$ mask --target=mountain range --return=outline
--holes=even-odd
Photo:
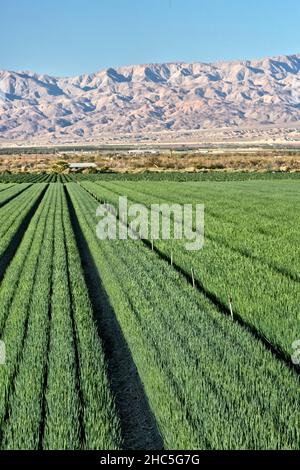
[[[184,131],[193,131],[209,129],[271,126],[300,127],[300,54],[254,60],[211,63],[181,63],[149,64],[106,69],[96,73],[70,77],[57,77],[25,71],[0,71],[0,142],[25,142],[39,141],[51,143],[62,142],[80,142],[105,139],[118,135],[146,136],[152,133],[168,132],[171,136]]]

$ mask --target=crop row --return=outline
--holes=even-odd
[[[11,187],[10,187],[5,191],[0,192],[0,207],[4,206],[7,203],[15,197],[25,191],[31,185],[27,184],[22,183],[24,184],[15,185]]]
[[[94,174],[84,174],[80,173],[76,174],[40,173],[4,173],[0,174],[0,183],[39,183],[43,182],[50,183],[60,182],[64,183],[74,181],[86,181],[101,182],[105,181],[112,182],[116,181],[133,182],[174,182],[178,183],[199,182],[231,182],[259,180],[270,181],[274,180],[279,181],[289,181],[294,180],[296,183],[300,177],[300,173],[276,173],[272,172],[260,173],[254,172],[250,173],[246,172],[222,172],[216,171],[189,173],[181,172],[159,172],[123,173],[101,172],[101,170]]]
[[[0,257],[2,256],[17,232],[22,222],[30,212],[41,196],[46,187],[46,184],[37,184],[31,186],[22,193],[0,208],[0,217],[1,221],[0,234]]]
[[[71,177],[73,181],[88,181],[99,182],[107,181],[112,182],[116,181],[133,182],[174,182],[178,183],[189,182],[231,182],[259,180],[269,181],[270,180],[299,180],[300,176],[300,172],[295,173],[271,172],[260,173],[256,172],[231,172],[209,171],[188,173],[186,172],[151,172],[145,171],[137,173],[125,173],[103,172],[101,170],[93,174],[85,174],[79,173],[66,176]]]
[[[39,258],[41,253],[44,240],[47,220],[51,223],[51,202],[50,191],[48,191],[32,220],[13,260],[9,266],[0,287],[0,304],[1,308],[0,321],[0,329],[1,339],[6,343],[6,360],[5,367],[0,367],[0,417],[2,440],[6,441],[6,446],[10,449],[8,424],[6,417],[8,413],[11,417],[18,409],[17,405],[13,410],[8,403],[17,400],[16,396],[20,387],[17,380],[22,380],[23,370],[22,364],[26,363],[26,358],[23,354],[29,347],[24,342],[27,329],[32,322],[33,312],[30,307],[30,303],[35,304],[35,300],[33,295]],[[12,439],[17,448],[22,448],[25,439],[31,440],[31,434],[38,434],[34,427],[28,428],[19,422],[17,429],[12,429]],[[35,375],[31,369],[29,383],[22,387],[23,393],[21,399],[26,403],[25,395],[32,388]],[[28,416],[35,417],[38,411],[36,408],[34,415],[28,407]],[[53,218],[54,207],[52,207],[52,216]],[[20,414],[24,411],[20,407]],[[21,370],[18,375],[18,366]],[[43,315],[43,309],[40,314]]]
[[[104,286],[131,351],[146,392],[151,407],[157,420],[166,448],[232,449],[241,448],[257,449],[268,448],[298,448],[300,443],[298,410],[299,404],[299,377],[294,374],[245,329],[221,314],[218,310],[204,295],[192,288],[182,276],[141,242],[129,240],[121,241],[98,240],[95,229],[97,221],[95,216],[98,202],[77,184],[69,183],[67,187],[83,233],[93,256]]]
[[[12,188],[14,185],[14,183],[0,183],[0,190],[1,194],[2,192],[7,190],[8,189]]]
[[[0,174],[0,183],[31,183],[29,184],[36,183],[47,183],[56,181],[55,174],[51,175],[52,174],[40,173],[4,173]]]
[[[5,449],[55,449],[110,448],[120,447],[121,441],[118,420],[110,392],[103,353],[93,320],[91,307],[81,269],[80,260],[69,218],[66,200],[62,185],[50,185],[43,200],[31,221],[16,254],[6,272],[0,287],[0,336],[6,343],[6,365],[0,368],[0,415],[1,447]]]
[[[14,258],[6,273],[1,287],[0,296],[1,305],[5,306],[7,313],[7,321],[2,323],[3,339],[5,339],[7,352],[6,371],[7,395],[1,399],[2,417],[2,448],[9,449],[39,449],[42,435],[41,422],[43,421],[44,409],[43,393],[47,363],[49,324],[49,297],[51,293],[51,280],[54,228],[55,206],[56,199],[54,191],[51,187],[47,192],[29,226]],[[8,331],[8,325],[12,318],[16,307],[15,320],[16,324],[15,331]],[[19,300],[19,289],[15,291],[13,287],[17,284],[21,286],[21,291],[26,289],[26,296],[23,301],[21,296]],[[18,353],[17,359],[11,352],[12,348],[17,349]],[[8,409],[7,416],[3,411]]]
[[[82,417],[85,436],[85,446],[89,449],[113,449],[121,446],[120,427],[112,397],[110,393],[107,373],[102,346],[93,317],[93,312],[80,263],[80,257],[73,232],[65,196],[62,196],[63,209],[62,217],[65,235],[65,244],[68,260],[68,270],[70,299],[72,306],[73,319],[75,331],[74,336],[77,346],[78,371],[83,409]]]
[[[118,421],[116,417],[106,375],[106,368],[103,355],[92,318],[92,311],[89,301],[87,291],[81,271],[78,252],[73,236],[62,186],[59,186],[60,196],[60,201],[56,209],[54,251],[50,342],[48,364],[49,370],[46,391],[46,407],[47,411],[43,446],[50,449],[65,448],[114,448],[120,445]]]

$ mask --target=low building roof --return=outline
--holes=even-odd
[[[69,168],[73,169],[78,168],[95,168],[98,166],[94,163],[83,163],[79,162],[81,163],[71,163],[69,164]]]

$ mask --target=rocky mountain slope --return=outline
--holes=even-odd
[[[288,56],[281,56],[259,60],[207,64],[203,63],[174,63],[141,65],[115,69],[111,68],[92,74],[66,78],[61,78],[27,72],[0,71],[0,142],[27,142],[40,139],[44,142],[54,142],[88,141],[118,134],[146,135],[155,132],[171,132],[175,134],[184,130],[210,129],[224,127],[255,127],[268,125],[293,127],[300,124],[300,54]]]

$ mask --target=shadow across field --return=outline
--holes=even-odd
[[[18,228],[17,232],[15,234],[12,238],[2,257],[0,259],[0,283],[4,276],[5,272],[7,268],[14,256],[20,244],[23,237],[32,218],[40,204],[46,192],[48,184],[42,191],[34,204],[26,215]],[[20,193],[17,194],[20,195]]]
[[[240,313],[232,309],[227,305],[214,293],[207,289],[199,279],[193,278],[192,273],[186,271],[183,267],[171,260],[170,255],[169,255],[162,251],[148,239],[140,239],[141,243],[150,250],[154,251],[158,257],[169,265],[183,277],[188,283],[192,285],[214,305],[219,312],[230,317],[235,321],[243,328],[245,329],[269,351],[281,362],[299,377],[300,368],[298,364],[293,364],[290,357],[279,345],[268,340],[268,338],[253,324],[249,322],[240,315]],[[89,190],[83,186],[81,186],[87,193],[100,203],[104,203],[104,201]],[[116,217],[120,220],[118,216]]]
[[[124,449],[163,449],[163,442],[154,416],[150,408],[146,394],[127,343],[103,285],[97,268],[79,224],[73,205],[66,187],[64,187],[67,199],[72,225],[80,255],[84,274],[98,328],[98,332],[103,345],[108,367],[108,373],[111,389],[115,397],[116,407],[120,418]]]
[[[179,274],[185,278],[188,283],[192,285],[212,303],[217,308],[219,312],[232,318],[232,320],[237,322],[240,326],[248,331],[257,341],[261,342],[266,349],[271,352],[274,356],[278,360],[299,376],[300,370],[299,366],[292,363],[290,356],[289,357],[285,351],[284,352],[278,344],[273,344],[261,331],[242,317],[238,312],[233,309],[231,310],[229,306],[224,303],[218,296],[206,288],[201,281],[195,278],[183,268],[179,265],[173,262],[172,266]],[[170,256],[163,252],[154,245],[153,248],[150,240],[142,240],[145,246],[154,251],[159,258],[171,265],[171,260]]]
[[[31,187],[31,185],[30,185],[26,187],[21,189],[21,190],[16,193],[12,195],[8,198],[3,201],[0,202],[0,208],[4,206],[20,195]]]

